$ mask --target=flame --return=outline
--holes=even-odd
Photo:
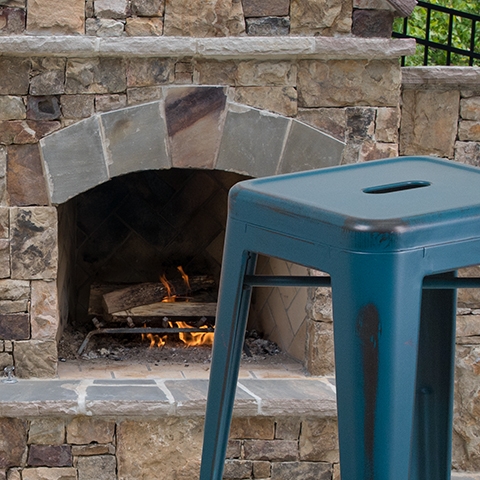
[[[174,289],[170,282],[169,282],[164,274],[160,276],[160,280],[161,282],[164,286],[166,288],[167,294],[161,301],[165,303],[171,303],[175,302],[176,295],[175,294]]]
[[[213,345],[214,332],[180,332],[179,335],[180,340],[187,346]],[[180,328],[191,328],[188,324],[182,321],[175,321],[176,325]],[[207,329],[207,326],[202,326],[201,329]],[[171,326],[175,326],[171,324],[174,322],[170,322]]]
[[[161,347],[165,345],[167,337],[167,335],[165,335],[161,336],[156,334],[152,334],[148,333],[150,334],[146,334],[146,339],[150,340],[150,344],[149,348],[152,348],[156,346]]]

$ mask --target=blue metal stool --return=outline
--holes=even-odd
[[[446,480],[450,478],[456,294],[455,287],[468,286],[469,280],[455,279],[455,269],[480,263],[480,169],[429,157],[405,157],[240,182],[231,191],[206,417],[200,480],[221,480],[252,286],[279,283],[314,285],[326,280],[315,278],[265,278],[253,275],[257,253],[272,256],[329,273],[332,286],[340,456],[342,480]]]

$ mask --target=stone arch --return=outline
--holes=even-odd
[[[47,187],[51,203],[58,205],[114,177],[136,171],[177,168],[217,169],[258,177],[331,166],[340,164],[344,143],[320,131],[294,119],[228,101],[226,86],[168,86],[163,88],[160,100],[95,115],[45,137],[39,143],[47,181]]]

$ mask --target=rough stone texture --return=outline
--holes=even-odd
[[[175,63],[172,59],[142,58],[134,58],[129,60],[126,73],[127,75],[127,83],[128,87],[146,87],[165,84],[172,83],[174,79],[174,67]]]
[[[213,87],[187,88],[169,88],[165,98],[165,113],[168,131],[170,150],[172,157],[172,166],[179,168],[213,168],[222,136],[226,102],[226,93],[223,87]]]
[[[71,59],[67,60],[65,93],[70,94],[101,93],[115,93],[124,92],[126,88],[125,63],[124,59],[114,58],[99,58],[95,59]]]
[[[26,448],[27,430],[27,425],[23,420],[11,418],[0,418],[0,468],[5,469],[9,467],[21,465],[22,459]]]
[[[56,121],[44,121],[22,120],[14,120],[12,121],[0,121],[0,143],[8,145],[15,143],[16,144],[23,144],[36,143],[46,135],[59,129],[61,126],[60,122]]]
[[[13,366],[13,356],[11,355],[12,354],[7,352],[4,352],[0,353],[0,370],[4,371],[3,370],[4,368],[8,366]]]
[[[337,0],[291,0],[290,8],[291,28],[292,35],[319,35],[330,36],[341,33],[350,33],[352,20],[352,0],[343,1]]]
[[[246,20],[246,30],[248,35],[255,36],[267,36],[288,35],[290,28],[290,21],[288,17],[266,17],[264,18],[251,18]]]
[[[0,278],[8,278],[10,275],[10,244],[9,240],[4,239],[0,239]],[[2,303],[0,300],[0,313],[2,309]]]
[[[480,96],[476,96],[468,98],[462,98],[460,101],[460,115],[463,120],[469,120],[480,121]]]
[[[69,119],[78,119],[87,118],[94,113],[94,96],[88,95],[64,95],[60,97],[62,113],[63,117]]]
[[[235,102],[244,104],[258,108],[267,110],[287,116],[295,116],[297,113],[297,90],[293,87],[260,87],[239,87],[235,88],[234,98]]]
[[[75,456],[92,456],[109,454],[114,455],[116,450],[114,445],[110,444],[91,444],[89,445],[83,445],[75,446],[77,445],[72,446],[72,454]]]
[[[376,142],[367,140],[361,145],[358,156],[358,161],[361,162],[375,160],[379,159],[396,157],[399,155],[398,146],[397,144],[383,143]]]
[[[380,142],[394,143],[398,142],[400,122],[400,112],[398,108],[382,108],[377,109],[375,128],[375,139]]]
[[[0,314],[0,338],[6,340],[27,340],[30,336],[30,332],[29,315],[26,313],[18,313],[14,314]]]
[[[0,239],[8,239],[10,235],[9,233],[10,223],[9,212],[10,214],[9,209],[4,207],[0,207]]]
[[[90,117],[44,139],[41,143],[42,153],[49,185],[51,199],[53,203],[62,203],[80,193],[106,181],[108,177],[100,131],[99,119],[95,117]],[[69,159],[68,163],[64,159]]]
[[[18,280],[4,279],[0,281],[0,314],[16,313],[21,312],[26,312],[28,303],[30,298],[30,281]]]
[[[307,480],[330,480],[332,475],[332,469],[330,464],[317,462],[274,462],[272,465],[272,478],[280,480],[298,479]]]
[[[242,34],[245,29],[241,0],[193,0],[186,2],[179,0],[166,0],[164,22],[164,34],[168,36],[216,37],[221,36],[233,36]]]
[[[163,95],[163,90],[161,86],[152,86],[148,87],[130,88],[127,91],[127,102],[129,106],[141,104],[162,99]]]
[[[11,206],[48,205],[48,199],[38,145],[34,144],[27,144],[23,145],[12,145],[7,148],[8,159],[7,162],[7,181],[9,198]]]
[[[245,458],[251,460],[266,460],[274,462],[283,462],[294,461],[298,459],[298,441],[282,440],[244,440],[244,450]]]
[[[266,478],[270,478],[271,474],[271,463],[267,461],[257,461],[253,462],[253,478],[259,478],[257,479]]]
[[[356,107],[346,109],[346,140],[349,142],[358,143],[367,140],[373,140],[375,129],[375,116],[376,112],[374,108]]]
[[[77,461],[78,475],[78,480],[92,480],[96,479],[109,480],[117,480],[116,469],[116,460],[114,455],[100,455],[99,456],[85,457],[79,457]]]
[[[298,80],[299,106],[304,107],[334,107],[363,105],[376,106],[398,106],[400,96],[401,74],[399,64],[391,61],[337,60],[326,61],[314,60],[299,61]]]
[[[455,155],[454,159],[459,162],[464,163],[475,166],[480,166],[480,143],[474,142],[461,142],[457,141],[455,144]]]
[[[289,15],[290,4],[290,0],[242,0],[243,10],[245,17],[256,17],[279,16],[285,16]]]
[[[403,101],[400,134],[400,155],[434,155],[451,158],[453,157],[455,140],[456,135],[460,97],[458,91],[412,90],[405,90],[402,97]]]
[[[164,6],[165,0],[131,0],[131,8],[133,14],[142,17],[162,17],[164,13]]]
[[[56,341],[28,340],[30,341],[18,341],[14,342],[14,347],[16,374],[21,378],[51,378],[55,376],[57,372],[57,348]]]
[[[315,321],[309,320],[307,324],[306,362],[306,367],[308,372],[313,375],[332,375],[335,369],[334,356],[333,327],[331,323]]]
[[[298,440],[300,434],[301,422],[296,418],[278,418],[275,422],[275,439],[286,440]]]
[[[32,95],[56,95],[64,93],[65,73],[65,67],[66,61],[62,58],[54,58],[48,57],[46,58],[36,58],[32,59],[32,66],[29,93]]]
[[[98,443],[103,444],[112,442],[115,431],[115,423],[112,421],[96,418],[82,416],[74,418],[71,422],[67,424],[67,443],[78,445],[94,443]]]
[[[31,288],[31,339],[55,339],[57,335],[59,320],[59,316],[57,298],[57,286],[55,281],[46,281],[38,280],[32,281]]]
[[[339,451],[338,440],[337,423],[335,419],[307,419],[302,422],[302,429],[299,442],[299,447],[300,459],[303,461],[318,461],[334,463],[339,461]]]
[[[0,97],[0,120],[20,120],[26,118],[26,108],[22,98],[15,96],[10,96],[6,95]]]
[[[465,308],[469,308],[476,309],[480,308],[480,290],[475,288],[476,289],[458,289],[457,292],[458,296],[457,303],[458,307]],[[480,277],[480,266],[474,266],[460,269],[458,273],[459,277]]]
[[[200,452],[203,441],[202,434],[203,421],[202,417],[195,418],[169,417],[151,419],[147,421],[139,421],[125,420],[117,425],[117,442],[118,476],[124,480],[137,480],[141,478],[154,478],[162,471],[162,478],[180,480],[190,480],[198,475],[200,464]]]
[[[458,127],[458,136],[459,140],[464,141],[475,141],[480,142],[480,121],[460,120]]]
[[[354,35],[367,38],[372,37],[380,37],[391,38],[392,34],[392,29],[394,17],[394,13],[386,10],[353,10],[352,33]]]
[[[63,419],[57,418],[39,418],[31,420],[28,435],[28,444],[51,445],[62,445],[65,441],[65,423]]]
[[[57,220],[56,209],[52,207],[39,207],[21,208],[12,208],[11,215],[11,243],[12,265],[12,278],[19,279],[56,279],[57,259],[58,255],[57,248]]]
[[[77,470],[72,467],[59,467],[55,468],[41,467],[36,468],[27,468],[22,471],[22,480],[77,480]]]
[[[163,19],[159,17],[145,18],[140,17],[138,18],[128,18],[126,22],[125,31],[127,35],[132,36],[159,36],[163,35]]]
[[[53,2],[49,0],[28,0],[27,32],[37,34],[50,34],[54,35],[63,34],[84,34],[85,9],[85,0],[62,0],[61,7],[57,2]]]
[[[298,109],[297,119],[318,129],[325,132],[342,141],[345,141],[346,119],[346,113],[344,108],[317,108],[313,109]]]
[[[0,95],[26,95],[28,92],[29,82],[30,60],[21,58],[0,57],[0,71],[3,73],[0,76]]]
[[[26,21],[26,13],[24,9],[4,7],[5,8],[0,8],[0,34],[15,35],[19,35],[24,33]]]
[[[114,94],[110,95],[95,95],[95,110],[98,112],[106,112],[120,109],[126,107],[127,103],[127,98],[125,94]]]
[[[125,29],[125,21],[121,20],[108,19],[102,18],[86,18],[86,35],[92,36],[105,37],[119,37],[124,35]]]
[[[33,120],[56,120],[60,118],[61,114],[59,101],[57,97],[53,96],[29,96],[27,100],[27,118]]]
[[[99,18],[106,18],[121,19],[126,18],[127,14],[128,6],[128,0],[94,0],[94,7],[95,15]]]
[[[223,480],[229,480],[248,479],[252,478],[253,461],[245,460],[226,460],[224,467]]]
[[[233,439],[274,439],[274,419],[267,417],[260,417],[256,418],[246,417],[234,417],[232,421],[230,432],[230,438]]]
[[[30,445],[27,461],[27,465],[35,467],[43,466],[50,467],[65,467],[72,466],[73,460],[70,445]]]

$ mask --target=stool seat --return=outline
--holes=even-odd
[[[447,279],[455,276],[455,269],[480,263],[480,169],[430,157],[402,157],[240,182],[231,191],[208,396],[200,480],[221,480],[251,292],[246,278],[254,274],[257,254],[271,256],[330,273],[332,291],[340,457],[342,480],[446,480],[450,479],[456,294],[453,288],[422,291],[423,278],[433,275]]]

